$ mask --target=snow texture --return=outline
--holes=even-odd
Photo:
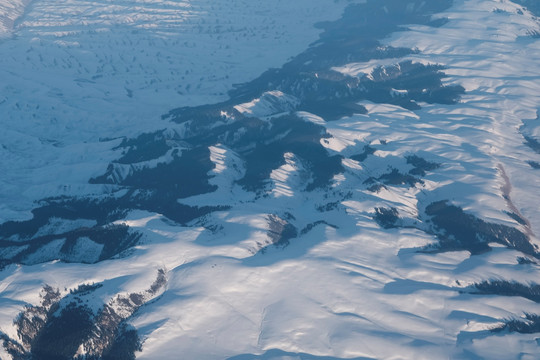
[[[540,28],[540,22],[527,8],[507,0],[457,0],[435,19],[448,19],[438,26],[410,25],[381,40],[384,46],[415,49],[402,58],[373,59],[363,62],[332,64],[333,71],[354,79],[377,79],[372,75],[394,69],[408,59],[414,64],[442,64],[446,85],[462,85],[466,91],[456,104],[420,103],[421,109],[407,109],[396,104],[362,101],[367,113],[357,113],[331,121],[307,111],[297,111],[298,99],[277,89],[233,106],[238,113],[266,120],[290,113],[330,134],[319,142],[329,154],[342,156],[343,171],[332,177],[327,187],[304,190],[310,179],[309,167],[297,153],[285,152],[282,164],[272,170],[260,193],[250,192],[237,183],[246,174],[246,165],[236,151],[218,142],[208,148],[213,169],[208,173],[217,190],[177,200],[189,206],[224,206],[184,226],[159,214],[134,209],[117,222],[143,234],[143,240],[126,256],[88,265],[55,261],[26,266],[10,265],[0,271],[0,331],[13,339],[19,338],[13,321],[27,304],[39,304],[39,290],[46,284],[58,289],[74,289],[84,283],[103,283],[106,294],[136,293],[148,288],[160,268],[167,272],[167,286],[162,295],[139,309],[130,321],[145,341],[137,359],[201,359],[538,359],[538,333],[490,332],[508,320],[540,313],[538,302],[531,298],[473,292],[474,285],[490,279],[537,283],[540,273],[536,245],[540,245],[540,172],[528,164],[540,161],[540,117],[540,39],[531,35]],[[34,202],[50,196],[84,196],[114,192],[115,185],[88,184],[88,179],[104,174],[108,165],[123,155],[118,147],[123,139],[168,128],[181,136],[187,125],[159,118],[173,107],[224,102],[233,84],[251,80],[267,69],[280,66],[318,38],[314,23],[338,19],[348,2],[320,1],[124,1],[102,4],[80,0],[36,0],[21,18],[23,5],[0,6],[0,33],[17,35],[0,43],[0,109],[2,125],[0,155],[4,171],[0,176],[0,217],[3,221],[29,218]],[[447,235],[429,206],[434,204],[461,212],[479,227],[489,228],[476,241],[493,229],[517,231],[529,240],[532,253],[503,242],[491,242],[478,254],[466,248],[439,249],[441,243],[458,239]],[[73,259],[83,255],[96,260],[103,249],[90,239],[80,238],[73,248]],[[46,234],[94,224],[88,219],[60,224],[51,221],[42,229]],[[274,246],[276,222],[296,235],[283,246]],[[51,241],[36,258],[60,251],[64,239]],[[388,98],[406,97],[407,90],[392,87]],[[409,2],[408,11],[421,11],[421,1]],[[0,346],[0,358],[12,359]],[[229,121],[225,106],[222,121]]]

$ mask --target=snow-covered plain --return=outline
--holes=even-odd
[[[263,1],[229,0],[217,2],[207,0],[185,1],[115,1],[99,2],[79,0],[42,0],[32,2],[23,14],[23,5],[29,2],[0,2],[0,13],[16,21],[14,36],[0,41],[0,115],[2,123],[0,155],[2,168],[7,169],[0,178],[0,220],[29,218],[33,200],[51,196],[101,192],[102,188],[89,186],[86,180],[103,172],[103,165],[117,156],[109,151],[112,146],[102,140],[129,136],[166,127],[159,117],[171,109],[180,106],[205,104],[224,100],[233,84],[246,82],[271,67],[278,67],[316,40],[320,31],[313,24],[338,18],[347,3],[343,1]]]
[[[127,257],[87,265],[52,262],[30,266],[9,266],[0,273],[0,330],[17,339],[12,321],[25,304],[37,304],[39,288],[46,284],[68,291],[82,283],[105,282],[111,286],[101,295],[103,302],[117,294],[146,290],[160,268],[167,272],[167,288],[161,297],[140,309],[132,322],[145,341],[139,359],[312,359],[323,358],[396,359],[538,359],[538,334],[491,333],[487,330],[510,318],[540,312],[539,303],[520,297],[475,295],[466,291],[468,285],[492,278],[526,283],[538,282],[540,271],[537,264],[517,264],[518,251],[495,245],[490,252],[471,257],[468,251],[424,253],[415,250],[437,241],[434,235],[412,227],[384,229],[372,220],[375,207],[394,207],[411,225],[429,203],[446,199],[485,220],[518,228],[539,245],[540,171],[531,167],[527,161],[540,162],[540,155],[525,144],[524,135],[538,138],[540,95],[540,41],[526,35],[540,26],[540,22],[527,10],[507,0],[456,0],[450,9],[437,17],[447,17],[450,21],[439,28],[415,26],[384,40],[384,44],[420,49],[419,53],[407,57],[414,62],[444,64],[447,84],[462,84],[467,91],[457,105],[421,104],[423,109],[411,111],[395,105],[363,102],[369,113],[329,122],[311,113],[298,113],[301,118],[324,126],[332,136],[321,143],[330,151],[349,157],[369,145],[377,150],[363,161],[344,159],[345,173],[335,176],[330,190],[302,191],[307,180],[301,160],[287,152],[284,165],[272,171],[263,196],[254,196],[235,183],[245,169],[235,152],[218,143],[209,149],[218,191],[180,200],[191,206],[230,204],[231,209],[215,212],[193,227],[179,227],[157,214],[134,210],[122,223],[142,232],[145,240]],[[2,215],[7,219],[27,217],[32,201],[54,194],[83,194],[106,191],[101,185],[87,185],[88,178],[103,173],[107,164],[119,155],[110,149],[121,140],[98,142],[99,137],[127,136],[162,128],[181,129],[181,125],[160,122],[159,115],[172,107],[221,101],[233,82],[246,81],[271,66],[278,66],[316,37],[312,22],[338,15],[342,5],[320,1],[310,17],[300,17],[305,23],[273,16],[287,6],[299,6],[286,12],[296,19],[307,3],[232,2],[222,6],[202,1],[166,3],[183,8],[192,25],[168,26],[171,14],[158,2],[145,2],[148,10],[129,15],[132,7],[119,5],[96,18],[94,6],[83,7],[81,2],[66,2],[65,12],[79,20],[59,26],[57,19],[41,16],[48,8],[48,1],[37,1],[19,25],[17,38],[0,43],[0,52],[26,54],[29,59],[2,57],[3,103],[2,167],[10,171],[1,177]],[[368,192],[362,184],[368,177],[379,178],[391,167],[407,172],[411,167],[404,157],[415,154],[442,165],[414,186],[390,186]],[[238,28],[254,26],[252,42],[230,42],[235,49],[218,49],[218,34],[194,30],[217,21],[226,23],[227,14]],[[269,215],[294,213],[297,228],[307,230],[285,247],[271,247]],[[296,101],[288,95],[275,92],[238,106],[236,110],[270,118]],[[271,41],[282,43],[284,38],[264,40],[263,21],[241,14],[253,14],[256,7],[269,20],[283,21],[285,34],[308,34],[276,56]],[[148,61],[137,60],[129,71],[114,69],[124,54],[121,42],[140,40],[144,51],[153,51]],[[335,69],[351,76],[369,76],[378,65],[393,65],[404,59],[342,64]],[[84,54],[102,60],[86,60],[95,67],[103,65],[102,71],[84,75]],[[193,89],[173,96],[182,75]],[[173,58],[163,68],[156,63],[157,50]],[[184,36],[189,43],[171,51],[177,36]],[[526,221],[522,225],[503,211],[518,212]],[[107,39],[100,53],[85,48]],[[182,74],[187,61],[193,61],[194,73]],[[197,57],[183,54],[193,41]],[[97,27],[95,34],[77,27],[83,24]],[[219,69],[220,77],[209,79],[209,69]],[[332,201],[339,204],[324,211],[316,210]],[[102,74],[91,83],[75,80]],[[261,52],[260,61],[251,58],[254,47]],[[147,20],[153,10],[167,14]],[[220,62],[230,53],[232,63]],[[50,85],[60,78],[58,90]],[[149,46],[151,40],[165,45]],[[41,110],[32,119],[35,106]]]
[[[7,1],[0,3],[0,39],[8,37],[11,35],[17,20],[24,14],[25,8],[29,4],[31,0],[13,0],[11,1]]]

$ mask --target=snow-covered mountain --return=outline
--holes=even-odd
[[[540,156],[540,6],[533,0],[474,0],[260,1],[228,0],[136,1],[36,0],[32,2],[0,2],[0,145],[0,320],[0,359],[537,359],[540,340],[539,220]]]

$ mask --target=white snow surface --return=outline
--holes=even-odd
[[[10,0],[0,2],[0,40],[9,37],[12,33],[12,32],[17,20],[23,15],[26,7],[33,0]]]
[[[265,93],[259,98],[247,103],[242,104],[235,106],[235,109],[241,113],[261,118],[269,117],[269,116],[283,113],[287,113],[295,109],[299,102],[297,99],[280,91],[271,91]]]
[[[17,339],[12,321],[25,304],[38,304],[37,289],[45,283],[64,290],[86,283],[116,279],[114,292],[136,292],[148,288],[157,269],[167,270],[167,291],[156,301],[140,309],[132,323],[144,338],[143,352],[137,353],[137,359],[222,359],[241,354],[262,354],[275,348],[294,354],[289,357],[260,357],[264,359],[302,359],[300,353],[338,358],[401,359],[470,359],[538,359],[538,334],[509,334],[468,338],[498,325],[500,320],[540,312],[537,303],[520,297],[462,295],[460,289],[475,282],[494,278],[537,283],[540,273],[538,265],[516,266],[517,251],[495,246],[491,252],[471,258],[465,250],[431,255],[414,251],[436,240],[433,236],[412,228],[382,229],[372,219],[374,207],[395,206],[403,217],[415,218],[419,201],[447,199],[488,221],[523,228],[500,210],[509,208],[502,191],[501,167],[511,181],[511,201],[531,224],[532,240],[537,243],[540,232],[540,172],[534,172],[524,160],[540,161],[540,156],[527,147],[519,130],[525,120],[532,135],[538,127],[537,111],[540,105],[540,61],[540,40],[523,36],[540,24],[530,13],[518,14],[520,7],[507,0],[456,0],[452,8],[442,15],[450,21],[440,28],[412,27],[383,41],[388,45],[418,48],[421,52],[408,57],[413,61],[445,64],[448,84],[462,84],[467,91],[458,105],[423,104],[418,112],[391,105],[364,103],[369,113],[327,122],[306,112],[298,115],[322,125],[334,136],[322,143],[330,151],[348,156],[361,150],[360,143],[387,144],[360,164],[351,160],[344,163],[347,170],[331,192],[302,193],[302,167],[293,154],[286,154],[286,164],[272,172],[267,196],[255,198],[232,183],[244,171],[235,153],[219,144],[210,148],[218,192],[182,200],[188,204],[230,203],[232,208],[211,214],[205,221],[219,225],[215,231],[174,226],[160,215],[133,211],[124,222],[145,234],[146,241],[128,257],[87,265],[53,262],[32,266],[11,266],[0,272],[0,330]],[[278,65],[317,37],[315,30],[308,30],[315,21],[336,17],[343,8],[332,1],[245,1],[137,2],[123,1],[96,9],[91,2],[37,0],[16,28],[17,38],[1,42],[0,75],[0,120],[5,131],[0,134],[2,167],[11,170],[0,176],[0,219],[26,218],[32,202],[46,194],[74,194],[104,191],[84,183],[91,175],[100,175],[115,156],[99,139],[163,128],[158,116],[173,107],[222,100],[232,83],[248,80],[269,67]],[[408,169],[403,157],[416,153],[443,166],[425,177],[425,184],[410,188],[391,187],[376,193],[361,191],[359,184],[369,176],[378,177],[391,167]],[[295,214],[299,229],[324,219],[283,249],[268,246],[268,215],[277,209]],[[372,68],[401,60],[361,63],[334,68],[351,76],[368,76]],[[314,210],[330,200],[342,201],[338,208],[325,212]],[[242,105],[244,111],[259,111],[262,105],[257,102]],[[81,243],[78,250],[96,251],[94,244]],[[306,34],[305,38],[288,36],[292,33]]]
[[[96,2],[88,0],[64,0],[4,1],[0,2],[0,35],[12,36],[0,41],[0,145],[1,167],[7,170],[0,177],[0,220],[29,218],[33,200],[51,196],[102,193],[102,186],[88,186],[88,178],[104,173],[106,164],[118,156],[107,150],[114,147],[106,140],[164,128],[166,124],[160,120],[161,116],[176,107],[212,103],[224,100],[234,84],[249,81],[271,67],[278,67],[316,40],[321,30],[314,27],[317,22],[338,19],[347,3],[343,1],[323,0],[315,2],[307,0],[290,1],[236,0],[213,1],[209,0],[131,0]]]

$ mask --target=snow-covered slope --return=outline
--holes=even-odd
[[[3,131],[0,135],[2,167],[8,169],[0,178],[0,217],[5,220],[27,218],[34,200],[49,196],[68,195],[102,191],[87,185],[87,180],[102,171],[102,166],[116,157],[108,151],[112,146],[104,140],[165,128],[166,124],[159,117],[174,107],[210,103],[226,99],[233,84],[246,82],[271,67],[278,67],[317,39],[320,30],[313,27],[316,22],[338,19],[346,3],[329,1],[247,1],[243,0],[209,1],[128,1],[100,2],[75,0],[33,1],[22,16],[23,2],[0,1],[0,14],[7,10],[7,18],[19,18],[15,37],[0,42],[0,113]]]
[[[3,57],[1,71],[6,74],[2,146],[3,167],[11,171],[1,176],[4,220],[25,219],[1,224],[0,321],[1,359],[48,356],[158,359],[537,359],[539,326],[540,164],[540,49],[538,9],[526,1],[456,0],[425,1],[375,0],[352,2],[255,2],[229,1],[223,5],[203,1],[120,3],[100,8],[89,2],[71,1],[53,12],[52,2],[37,0],[20,23],[16,38],[0,43],[0,51],[24,53],[29,57]],[[76,80],[87,62],[103,69],[90,83]],[[138,48],[128,43],[138,41],[149,59],[128,61]],[[312,23],[321,20],[319,41],[306,47],[317,35]],[[183,79],[192,86],[173,96]],[[213,26],[219,21],[239,31]],[[66,332],[65,322],[78,331]]]
[[[17,20],[24,14],[25,8],[32,0],[12,0],[0,3],[0,39],[8,37],[12,34],[13,29]]]

